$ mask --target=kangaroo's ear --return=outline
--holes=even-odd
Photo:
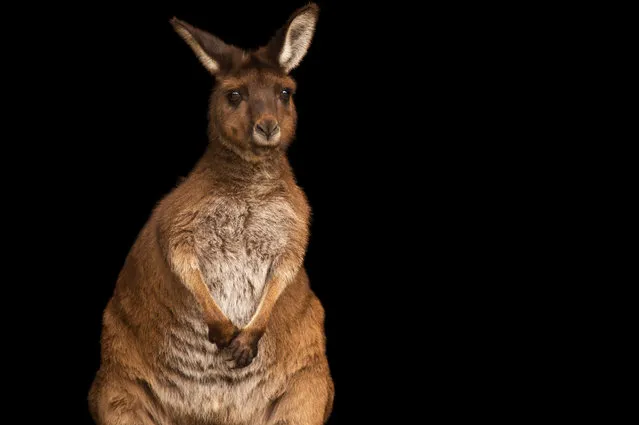
[[[314,2],[308,5],[299,9],[291,15],[286,25],[280,29],[269,43],[267,47],[270,55],[286,73],[297,67],[305,55],[310,45],[314,33],[319,12],[319,8]]]
[[[228,45],[217,37],[203,30],[197,28],[189,24],[174,17],[170,21],[176,32],[184,39],[207,70],[213,74],[217,74],[226,65],[231,61],[233,51],[238,49],[233,46]]]

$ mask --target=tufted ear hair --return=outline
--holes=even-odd
[[[214,75],[218,73],[231,63],[234,51],[235,52],[240,50],[235,47],[227,44],[217,37],[205,31],[191,25],[174,17],[170,21],[173,27],[180,37],[186,41],[200,61],[210,73]]]
[[[319,12],[319,8],[314,2],[295,11],[291,16],[286,24],[274,36],[267,46],[267,49],[272,60],[276,63],[287,73],[297,67],[307,52],[314,34]]]

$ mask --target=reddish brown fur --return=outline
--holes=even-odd
[[[296,89],[294,81],[278,65],[276,52],[282,51],[287,28],[295,19],[298,26],[310,25],[317,16],[317,6],[311,5],[297,11],[269,45],[253,53],[244,52],[188,24],[175,20],[173,24],[217,78],[210,104],[210,147],[186,179],[158,204],[129,253],[105,312],[102,339],[102,361],[89,395],[90,410],[97,425],[319,425],[325,422],[332,409],[333,384],[325,354],[324,310],[311,289],[302,264],[307,247],[310,210],[305,195],[296,183],[285,153],[294,136],[297,119],[294,102],[283,97],[282,88]],[[260,136],[258,124],[270,122],[271,136]],[[228,96],[230,91],[242,92],[242,101],[234,104]],[[302,47],[295,45],[295,54],[304,54]]]

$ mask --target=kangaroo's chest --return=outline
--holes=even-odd
[[[246,199],[231,197],[218,197],[205,205],[200,212],[194,235],[195,244],[204,278],[215,300],[228,318],[240,327],[246,325],[250,320],[260,301],[269,269],[274,259],[284,251],[297,218],[288,200],[280,198],[261,200]]]

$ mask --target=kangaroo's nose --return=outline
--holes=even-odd
[[[268,140],[274,135],[279,132],[279,126],[277,121],[273,119],[267,118],[269,119],[263,119],[258,122],[255,127],[256,132],[262,133],[266,138]]]

